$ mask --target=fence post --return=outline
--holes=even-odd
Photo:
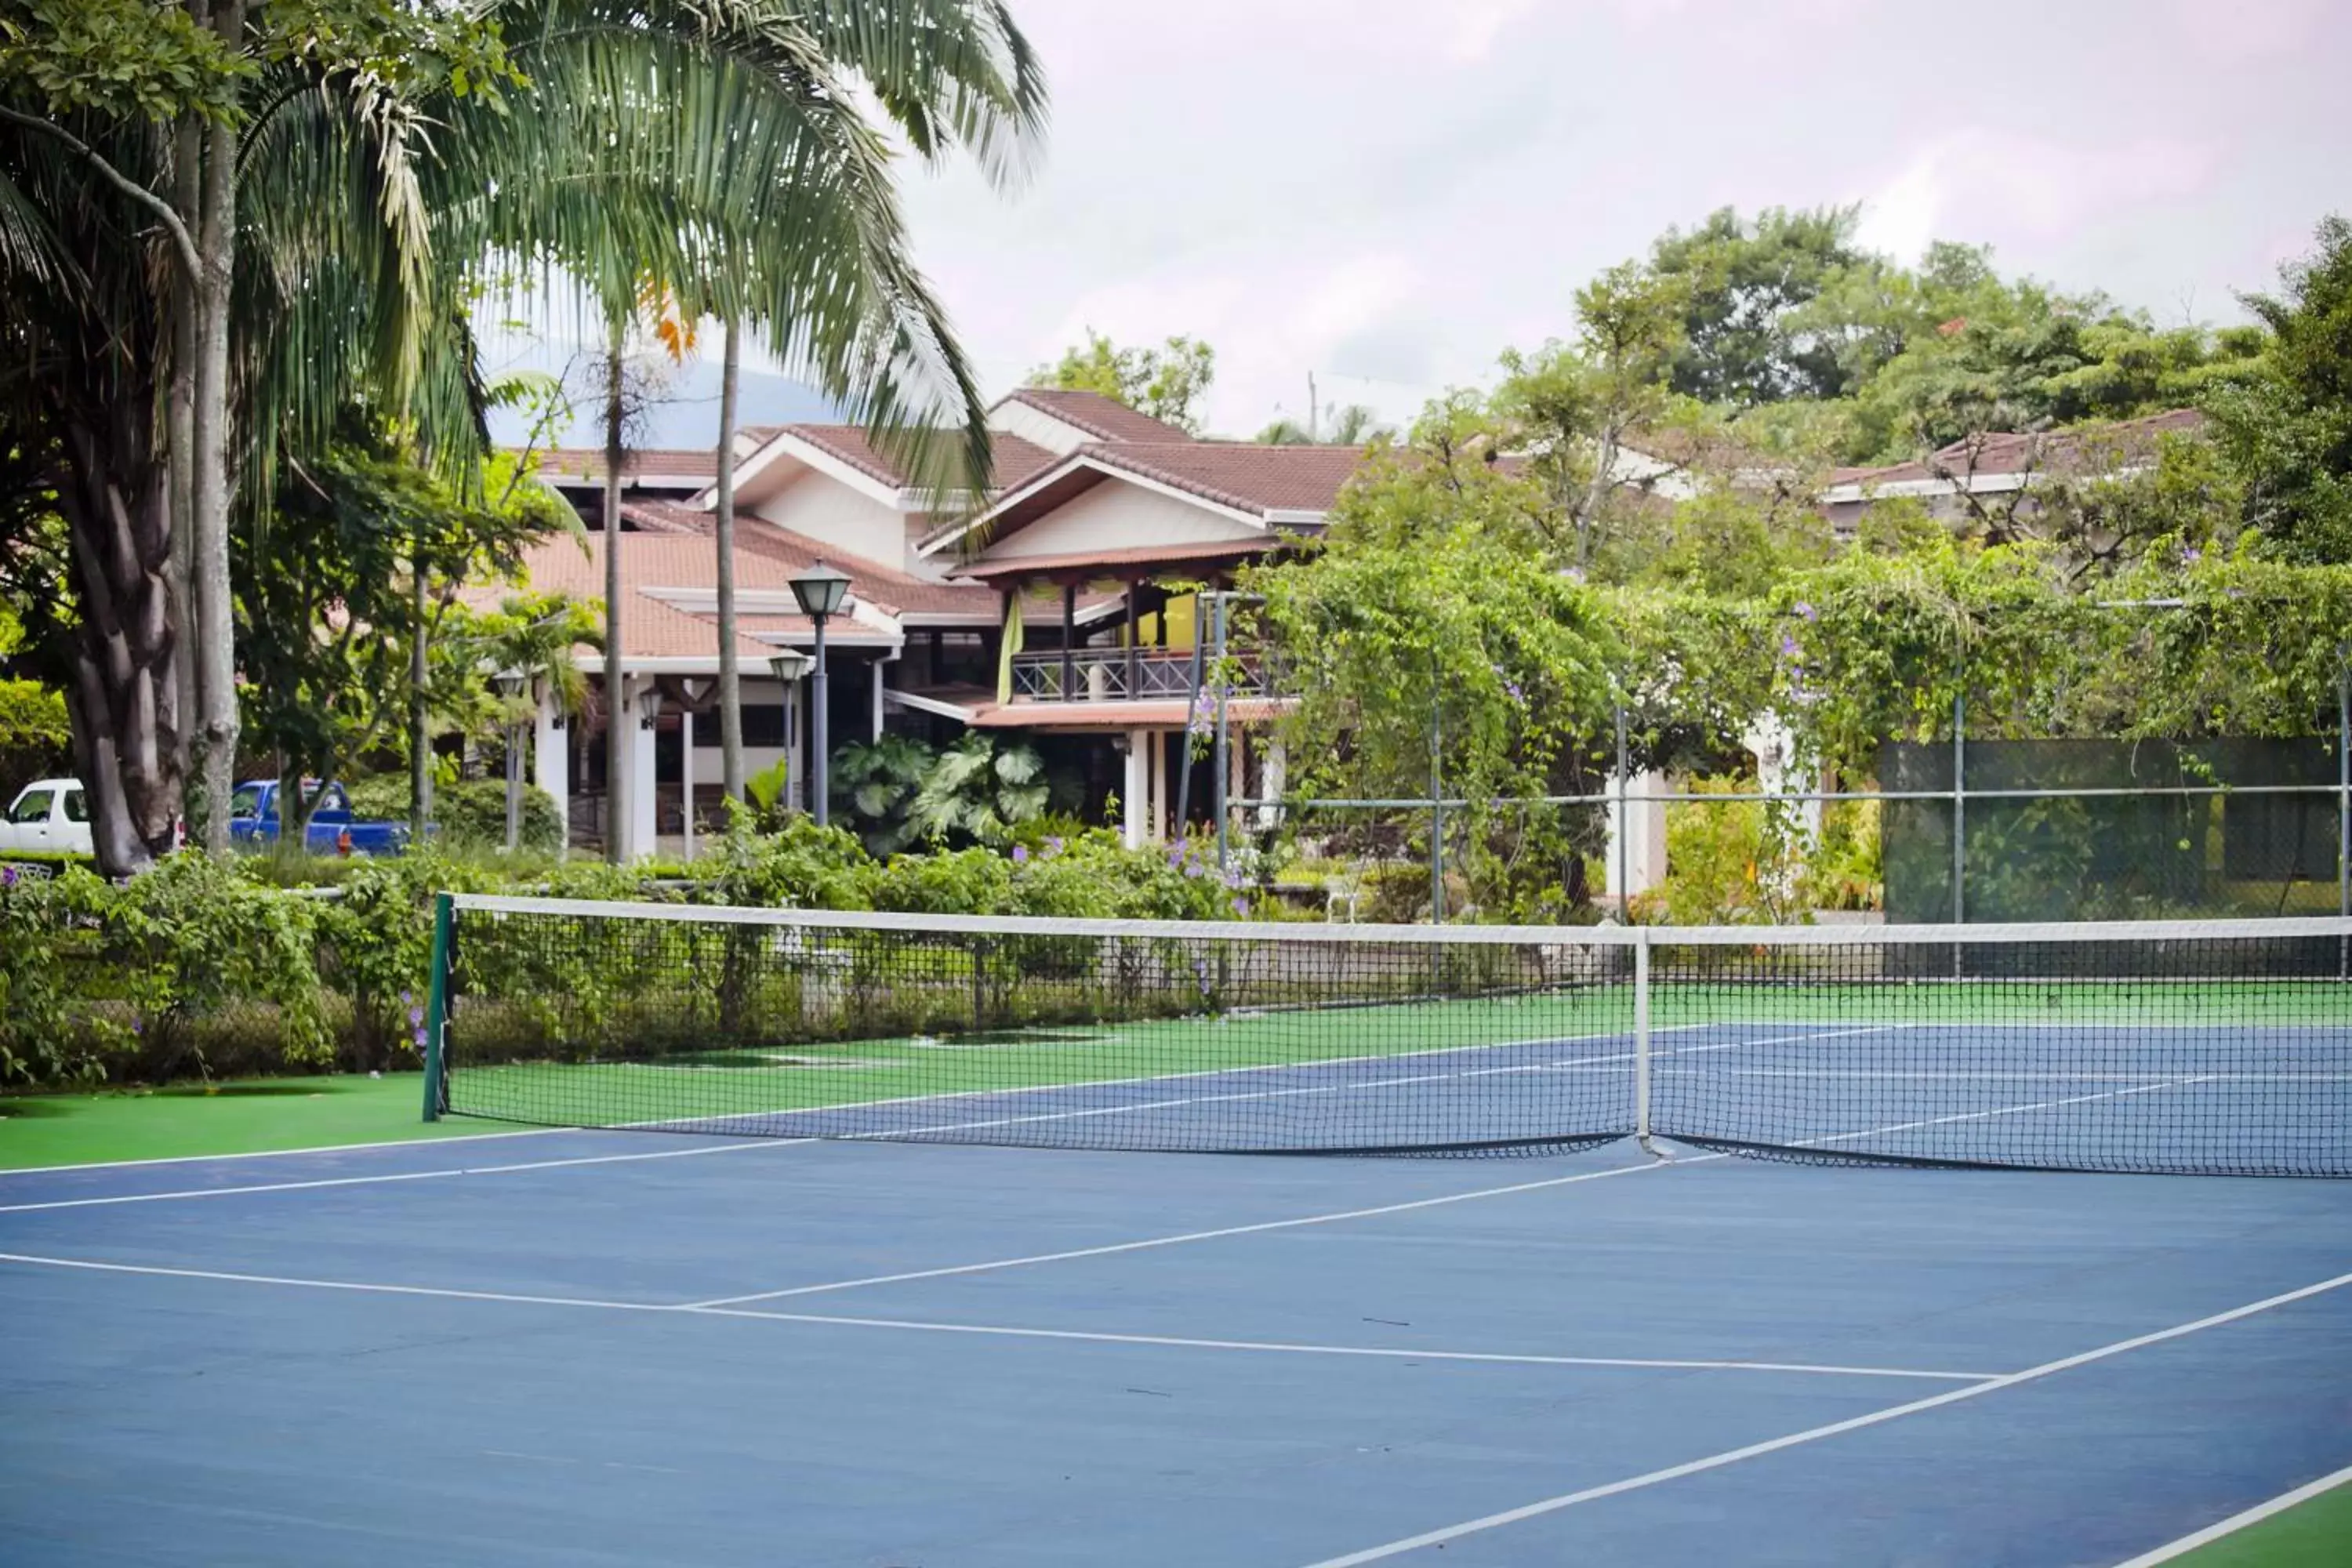
[[[1634,960],[1634,988],[1635,1136],[1645,1152],[1655,1152],[1652,1146],[1652,954],[1649,927],[1636,928]]]
[[[1965,796],[1964,775],[1965,755],[1965,693],[1956,690],[1953,702],[1952,780],[1952,921],[1956,925],[1965,923],[1967,906],[1965,896]]]
[[[1227,665],[1229,605],[1226,594],[1219,593],[1213,601],[1213,616],[1215,642],[1216,689],[1213,793],[1216,812],[1218,868],[1221,876],[1229,874],[1229,767],[1230,763],[1227,695],[1230,683]]]
[[[2338,917],[2352,916],[2352,662],[2340,663],[2338,684],[2339,728],[2337,741],[2338,761]],[[2339,979],[2352,978],[2352,936],[2339,936]]]
[[[1433,651],[1433,683],[1430,759],[1432,831],[1430,848],[1433,925],[1445,921],[1443,841],[1444,823],[1442,755],[1442,679],[1436,653]]]
[[[445,1084],[446,1062],[444,1037],[449,1008],[452,974],[454,931],[454,897],[445,891],[435,897],[424,1056],[423,1120],[428,1123],[439,1121],[446,1102]]]
[[[1629,752],[1626,712],[1621,701],[1614,705],[1615,774],[1617,796],[1614,839],[1615,865],[1612,890],[1618,898],[1620,921],[1630,924],[1632,920],[1628,883],[1629,854],[1627,847],[1631,830],[1628,794],[1629,783]]]

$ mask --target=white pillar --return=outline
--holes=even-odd
[[[570,814],[569,798],[569,731],[567,720],[551,694],[542,692],[534,720],[534,774],[537,786],[553,798],[563,845],[568,847]]]
[[[1801,765],[1796,756],[1791,731],[1779,714],[1767,711],[1750,723],[1741,741],[1757,759],[1759,792],[1769,795],[1815,793],[1817,778],[1812,769]],[[1782,892],[1790,891],[1813,847],[1820,842],[1823,804],[1816,799],[1798,802],[1792,813],[1787,805],[1768,802],[1768,809],[1790,814],[1780,819],[1792,839],[1784,870]]]
[[[870,741],[878,742],[884,734],[885,713],[884,698],[885,688],[884,659],[877,658],[871,667],[871,727]]]
[[[1280,739],[1270,735],[1265,742],[1260,797],[1269,802],[1278,801],[1284,794],[1286,773],[1286,752]],[[1276,826],[1279,814],[1277,807],[1270,805],[1258,809],[1257,819],[1260,831],[1271,831]]]
[[[1164,773],[1166,735],[1163,731],[1148,731],[1148,752],[1146,765],[1146,795],[1148,820],[1148,836],[1152,842],[1163,842],[1167,837],[1166,825],[1167,802]]]
[[[1125,846],[1130,849],[1141,847],[1148,839],[1150,805],[1150,771],[1152,734],[1145,730],[1129,731],[1125,756],[1124,785],[1121,796]]]
[[[1621,815],[1619,779],[1613,773],[1608,779],[1607,835],[1603,873],[1610,894],[1621,900],[1651,889],[1663,881],[1666,869],[1666,809],[1664,802],[1634,798],[1623,802]],[[1626,782],[1625,794],[1634,797],[1666,794],[1666,781],[1662,773],[1651,771],[1634,774]]]
[[[691,860],[696,855],[695,790],[695,712],[690,709],[681,712],[681,770],[683,858]]]
[[[624,849],[625,859],[647,858],[656,853],[658,824],[654,725],[660,709],[660,696],[649,676],[631,681],[634,695],[627,710],[629,784],[628,789],[629,824]]]

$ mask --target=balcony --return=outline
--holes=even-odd
[[[1193,658],[1190,650],[1107,647],[1018,653],[1012,659],[1012,689],[1015,702],[1091,702],[1184,700],[1190,693]],[[1274,696],[1263,658],[1255,652],[1237,652],[1228,657],[1227,666],[1239,671],[1229,693],[1239,698]]]

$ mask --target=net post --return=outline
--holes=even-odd
[[[1646,1153],[1658,1155],[1652,1142],[1652,1068],[1653,1040],[1652,1017],[1652,955],[1650,928],[1643,926],[1635,929],[1634,961],[1634,1115],[1636,1138]]]
[[[429,1123],[439,1120],[446,1103],[445,1082],[446,1064],[444,1037],[448,1013],[454,934],[454,895],[444,891],[435,897],[424,1056],[423,1120]]]

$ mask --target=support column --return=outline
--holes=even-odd
[[[536,785],[553,798],[564,846],[568,849],[569,831],[570,733],[566,718],[550,693],[541,692],[533,723],[533,769]]]
[[[871,666],[871,683],[870,689],[871,717],[870,742],[879,742],[885,731],[885,660],[877,658]]]
[[[1270,734],[1264,742],[1261,784],[1258,793],[1259,798],[1269,803],[1278,801],[1284,794],[1286,776],[1286,753],[1283,742]],[[1270,832],[1276,826],[1279,816],[1278,807],[1270,804],[1258,808],[1257,821],[1260,831]]]
[[[1130,849],[1140,848],[1147,840],[1150,814],[1150,769],[1152,732],[1141,730],[1128,731],[1121,801],[1125,846]]]
[[[1166,736],[1163,731],[1148,731],[1146,773],[1148,825],[1148,837],[1154,842],[1163,842],[1167,837]]]
[[[696,854],[695,760],[695,713],[690,708],[681,712],[681,778],[683,858],[692,860]]]
[[[654,729],[661,700],[651,678],[629,679],[630,698],[623,727],[627,736],[627,828],[623,842],[625,858],[634,860],[650,858],[656,851],[657,820],[656,751]]]
[[[1656,887],[1664,878],[1666,868],[1665,805],[1663,802],[1640,798],[1621,800],[1620,776],[1612,772],[1608,780],[1608,839],[1604,859],[1605,875],[1613,879],[1622,871],[1622,885],[1607,889],[1622,914],[1625,900]],[[1662,773],[1647,771],[1623,778],[1622,795],[1648,796],[1665,794],[1666,782]]]

